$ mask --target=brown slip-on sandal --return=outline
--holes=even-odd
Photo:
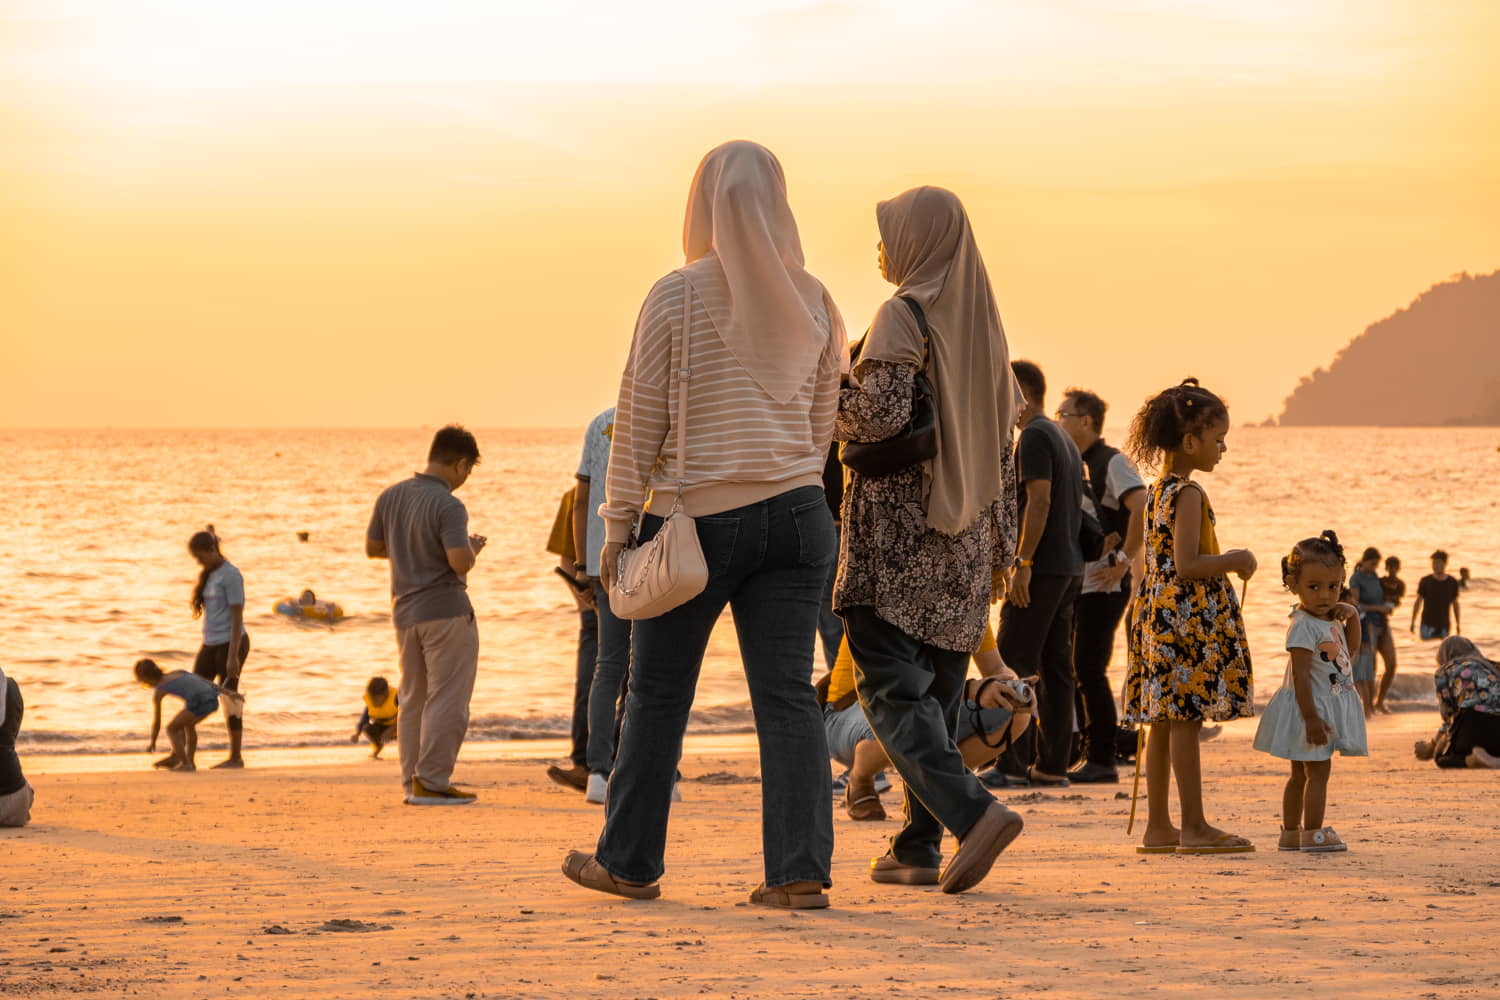
[[[845,807],[850,818],[856,821],[883,821],[888,817],[878,794],[874,792],[872,785],[870,792],[854,799],[854,787],[851,782],[845,789]]]
[[[876,883],[913,885],[934,885],[938,883],[940,873],[938,868],[909,865],[901,862],[889,853],[872,860],[870,866],[870,879]]]
[[[749,899],[751,903],[755,904],[788,909],[817,909],[829,907],[829,898],[821,888],[810,891],[790,891],[790,886],[768,887],[763,884],[751,892]],[[793,885],[812,885],[817,883],[793,883]]]
[[[956,894],[974,887],[987,876],[997,857],[1020,833],[1024,825],[1022,817],[999,802],[992,802],[976,823],[966,832],[957,849],[940,873],[939,884],[943,893]]]
[[[578,885],[598,891],[632,899],[653,899],[660,896],[660,885],[655,882],[645,884],[633,883],[617,879],[601,866],[592,854],[579,851],[570,851],[562,866],[563,874]]]

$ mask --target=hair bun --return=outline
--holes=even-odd
[[[1197,389],[1201,388],[1199,380],[1195,377],[1186,377],[1179,384],[1179,388],[1186,388]]]
[[[1344,557],[1344,550],[1340,542],[1336,533],[1331,529],[1326,529],[1321,532],[1320,536],[1341,559]]]

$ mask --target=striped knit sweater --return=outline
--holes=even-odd
[[[708,297],[727,295],[727,288],[694,279],[690,310],[690,370],[683,508],[689,516],[703,516],[751,504],[804,485],[820,485],[838,406],[840,345],[830,333],[827,346],[801,390],[787,403],[777,403],[755,382],[721,340],[703,303]],[[676,501],[677,408],[684,277],[676,270],[655,283],[642,308],[620,387],[606,485],[606,501],[600,508],[610,542],[624,542],[642,509],[664,516]],[[831,329],[826,302],[819,322],[825,331]]]

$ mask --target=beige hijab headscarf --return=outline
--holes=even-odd
[[[753,142],[731,141],[712,149],[702,160],[691,185],[684,227],[683,244],[690,284],[706,292],[715,286],[726,288],[726,295],[706,294],[700,298],[725,346],[763,389],[778,402],[788,402],[809,380],[832,334],[843,338],[840,320],[821,283],[805,270],[799,233],[789,205],[782,167],[770,151]],[[815,317],[826,308],[830,327],[821,326]]]
[[[877,205],[877,223],[886,253],[889,277],[898,287],[897,295],[912,298],[924,311],[930,333],[931,355],[927,373],[935,392],[939,450],[930,464],[927,527],[953,536],[965,530],[1002,493],[1001,450],[1007,443],[1015,420],[1020,394],[1011,370],[1007,341],[984,265],[963,206],[954,193],[938,187],[920,187]],[[921,331],[908,306],[893,297],[878,310],[859,359],[922,365]]]

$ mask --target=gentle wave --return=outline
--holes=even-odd
[[[105,754],[143,751],[150,736],[146,730],[116,733],[23,729],[16,743],[22,754]],[[247,728],[246,750],[287,748],[334,747],[349,744],[354,722],[336,733],[324,727],[308,729],[308,720],[283,714],[255,718],[253,727]],[[559,739],[570,736],[571,721],[568,716],[526,717],[486,715],[472,717],[466,738],[468,742],[500,742]],[[719,706],[692,711],[688,730],[694,734],[727,735],[754,732],[753,717],[748,704],[737,706]],[[221,744],[224,730],[221,716],[215,713],[199,725],[201,749],[217,749]],[[158,749],[166,747],[164,738],[158,741]]]

